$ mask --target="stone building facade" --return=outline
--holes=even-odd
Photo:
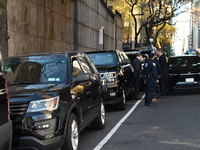
[[[190,40],[190,47],[192,47],[194,49],[198,49],[200,53],[200,15],[199,17],[200,9],[200,1],[198,0],[193,0],[192,7],[191,22],[192,23],[191,27],[190,31],[191,29]]]
[[[17,55],[33,53],[50,52],[67,52],[65,51],[71,52],[75,51],[79,52],[100,50],[115,49],[122,49],[122,32],[123,24],[121,16],[119,13],[112,13],[106,6],[105,2],[102,0],[8,0],[7,6],[8,14],[7,18],[8,20],[8,34],[10,38],[8,41],[8,56],[13,56]]]

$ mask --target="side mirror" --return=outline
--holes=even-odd
[[[80,73],[77,78],[73,78],[73,81],[77,82],[80,81],[86,81],[90,79],[90,74],[88,73]]]
[[[121,63],[123,65],[125,65],[131,62],[130,61],[129,59],[123,59]]]

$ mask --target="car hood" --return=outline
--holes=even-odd
[[[53,95],[55,96],[56,91],[65,87],[67,85],[65,84],[30,84],[32,85],[28,84],[30,85],[10,85],[8,88],[10,99],[11,103],[12,101],[16,101],[18,98],[21,101],[27,101],[37,99],[45,95],[45,93],[54,93]],[[13,100],[14,99],[16,100]]]
[[[200,67],[198,66],[194,66],[190,67],[172,67],[168,68],[168,73],[171,74],[181,74],[196,73],[200,73]]]

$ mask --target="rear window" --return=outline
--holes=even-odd
[[[88,54],[92,61],[93,61],[94,65],[105,65],[107,66],[119,64],[118,63],[117,55],[115,53],[107,52],[105,53],[98,53]]]
[[[200,65],[200,60],[199,62],[200,58],[198,57],[188,56],[186,57],[174,57],[170,58],[168,63],[169,67],[188,67]]]

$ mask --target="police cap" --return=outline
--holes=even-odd
[[[149,57],[150,59],[154,57],[153,56],[157,55],[154,53],[149,53]]]

